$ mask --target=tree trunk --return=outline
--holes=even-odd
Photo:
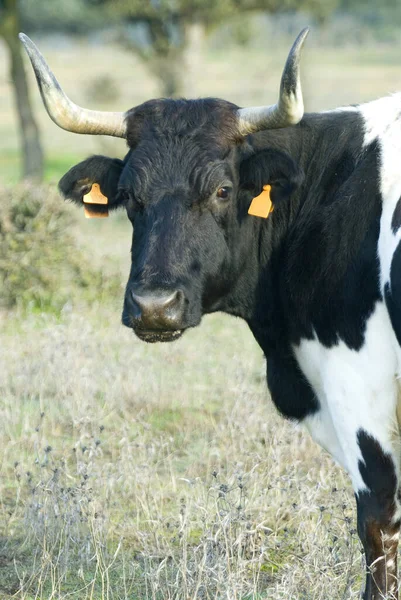
[[[148,59],[148,66],[160,83],[160,91],[162,97],[169,98],[179,97],[182,93],[183,69],[184,71],[183,56],[182,52],[176,50],[163,56],[161,53],[155,53],[155,55]]]
[[[186,24],[185,29],[186,48],[184,58],[184,64],[182,68],[184,70],[185,76],[183,80],[183,92],[186,97],[191,98],[195,98],[199,96],[198,82],[201,77],[202,69],[202,54],[205,36],[205,26],[200,22],[193,22]]]
[[[22,144],[23,164],[23,178],[34,178],[41,181],[43,174],[43,153],[40,141],[39,132],[31,108],[29,97],[28,87],[21,49],[21,45],[18,38],[19,28],[19,18],[17,0],[5,0],[2,22],[0,26],[0,34],[4,39],[9,49],[10,55],[10,68],[11,78],[14,89],[15,102],[19,119],[20,132]]]
[[[181,19],[169,20],[162,16],[148,20],[148,30],[151,43],[151,50],[148,54],[148,62],[150,70],[154,73],[159,80],[161,85],[161,92],[163,97],[176,97],[182,95],[182,87],[184,66],[183,61],[186,44],[184,23]]]

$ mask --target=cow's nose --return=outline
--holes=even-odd
[[[173,330],[180,329],[182,325],[185,307],[185,296],[182,290],[177,290],[171,293],[161,292],[149,294],[141,294],[131,290],[131,307],[133,312],[133,316],[141,329],[150,330]]]

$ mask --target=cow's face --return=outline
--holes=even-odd
[[[168,341],[178,338],[185,329],[198,325],[203,314],[224,308],[227,296],[232,294],[239,279],[246,269],[256,229],[255,218],[247,214],[252,196],[259,194],[263,184],[271,183],[273,201],[279,201],[290,193],[300,180],[298,170],[289,157],[275,151],[254,152],[250,143],[240,135],[236,126],[235,112],[237,107],[221,100],[208,99],[195,101],[160,100],[148,102],[129,113],[127,126],[130,151],[123,162],[103,157],[93,157],[71,169],[60,182],[60,189],[65,196],[81,204],[84,195],[93,183],[98,183],[104,195],[108,197],[111,208],[123,205],[133,226],[132,263],[125,294],[122,321],[142,339],[148,341]]]
[[[95,156],[72,168],[61,180],[60,189],[64,196],[82,205],[84,196],[96,182],[109,202],[109,208],[124,206],[133,226],[132,265],[124,299],[123,322],[134,330],[141,339],[152,341],[177,339],[186,328],[197,325],[204,313],[227,308],[226,301],[242,276],[246,279],[251,246],[256,234],[254,217],[248,217],[247,212],[252,195],[260,194],[263,184],[271,184],[273,203],[290,193],[299,180],[299,174],[290,157],[267,149],[255,154],[249,135],[272,128],[282,128],[298,123],[302,117],[303,105],[299,71],[300,53],[308,32],[304,30],[298,37],[289,54],[282,77],[278,102],[272,106],[241,108],[221,100],[161,100],[148,102],[125,113],[107,113],[83,109],[73,104],[64,94],[41,54],[31,40],[22,34],[21,38],[32,62],[45,106],[51,117],[61,127],[76,133],[103,134],[126,138],[130,150],[124,161]]]
[[[119,181],[119,190],[125,200],[127,214],[133,225],[132,264],[124,301],[123,324],[133,328],[139,337],[148,341],[170,340],[178,337],[184,329],[199,324],[202,314],[216,309],[236,277],[237,252],[234,244],[241,222],[237,201],[239,161],[241,140],[235,127],[234,110],[228,103],[210,100],[206,101],[154,101],[136,109],[130,118],[128,141],[132,149]]]

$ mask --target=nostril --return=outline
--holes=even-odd
[[[186,300],[184,292],[179,289],[169,294],[164,291],[154,291],[150,294],[136,293],[132,290],[130,292],[128,302],[130,306],[131,315],[137,322],[138,326],[145,329],[175,329],[180,328],[184,316]]]
[[[184,295],[182,291],[183,290],[177,290],[168,298],[164,300],[164,307],[167,308],[177,308],[184,304]]]
[[[136,295],[132,290],[129,296],[132,312],[132,316],[137,319],[141,318],[142,306],[140,300],[141,302],[141,297]]]

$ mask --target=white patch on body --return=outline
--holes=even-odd
[[[392,455],[397,473],[400,469],[399,427],[396,416],[398,389],[396,378],[397,366],[397,358],[394,346],[394,335],[386,307],[382,302],[378,302],[366,324],[365,341],[360,351],[352,350],[342,341],[330,348],[326,348],[317,340],[302,340],[299,346],[294,347],[296,357],[301,368],[314,390],[319,400],[320,410],[313,415],[306,417],[303,422],[313,438],[329,452],[348,472],[352,480],[355,491],[366,491],[367,489],[360,473],[358,463],[363,460],[357,438],[357,431],[362,429],[380,443],[383,451]]]
[[[350,349],[342,340],[330,348],[324,347],[315,336],[313,340],[303,340],[294,349],[297,361],[319,400],[320,408],[316,413],[305,418],[303,423],[317,443],[327,450],[333,457],[350,475],[355,492],[369,492],[360,472],[359,465],[363,458],[358,442],[358,431],[362,430],[379,444],[384,452],[391,456],[400,486],[401,458],[400,438],[401,412],[400,376],[401,372],[401,350],[394,332],[385,302],[377,302],[373,312],[367,320],[363,344],[359,351]],[[377,252],[380,264],[380,285],[383,296],[386,284],[391,284],[390,275],[393,256],[401,240],[401,227],[393,233],[392,224],[394,212],[401,197],[401,93],[371,103],[347,109],[338,109],[358,112],[364,120],[364,148],[376,141],[379,149],[378,164],[379,172],[366,175],[381,194],[382,208]],[[386,571],[393,572],[396,566],[393,550],[389,547],[390,556],[379,556],[371,566],[371,572],[375,573],[377,561],[386,560]],[[383,544],[397,544],[400,536],[398,531],[391,536],[383,532]],[[395,496],[396,507],[391,519],[394,525],[401,519],[401,504]],[[397,580],[394,574],[387,591],[392,595],[396,588]]]
[[[393,255],[401,240],[401,228],[393,233],[391,224],[394,212],[401,195],[401,92],[358,107],[365,122],[365,128],[364,145],[366,146],[377,140],[380,150],[379,190],[382,197],[382,211],[378,249],[380,264],[380,280],[382,293],[387,282],[390,282],[390,272]],[[397,346],[397,351],[401,367],[401,353]]]
[[[303,421],[313,438],[333,456],[349,473],[356,491],[367,490],[357,465],[362,458],[357,439],[357,430],[362,429],[380,443],[383,451],[392,455],[398,476],[400,472],[400,432],[397,417],[397,401],[401,368],[401,351],[392,327],[385,303],[379,302],[366,324],[365,342],[359,351],[349,349],[343,341],[327,349],[316,340],[303,340],[294,350],[300,366],[319,399],[320,410]],[[401,92],[387,97],[355,107],[345,107],[336,110],[359,113],[364,121],[364,148],[377,140],[379,151],[379,181],[372,173],[371,184],[378,187],[383,202],[378,247],[378,255],[380,263],[380,284],[382,293],[390,278],[392,258],[401,240],[401,227],[394,234],[391,227],[394,211],[401,196]],[[399,508],[393,518],[399,518],[401,512]]]

